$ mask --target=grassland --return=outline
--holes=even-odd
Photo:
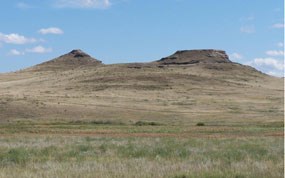
[[[0,75],[0,177],[111,177],[187,178],[191,177],[244,178],[242,177],[275,178],[284,177],[284,123],[284,80],[264,74],[250,67],[234,63],[203,63],[176,65],[163,65],[156,63],[143,63],[104,65],[81,65],[82,60],[68,57],[20,71]]]
[[[250,177],[283,177],[284,173],[283,169],[284,135],[282,122],[275,122],[263,124],[225,125],[215,125],[207,123],[203,126],[190,125],[186,126],[166,125],[159,123],[144,122],[129,124],[109,122],[45,122],[33,121],[25,122],[19,121],[2,124],[0,130],[0,177],[127,177],[168,177],[172,178],[203,177],[231,177],[235,178]]]

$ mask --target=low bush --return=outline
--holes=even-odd
[[[205,123],[201,122],[199,122],[195,125],[198,126],[205,126]]]
[[[162,125],[162,124],[155,122],[151,121],[153,122],[141,121],[136,122],[134,125],[139,126],[147,126],[145,125],[155,126]]]

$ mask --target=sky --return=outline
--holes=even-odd
[[[284,4],[283,0],[202,0],[40,0],[7,0],[1,2],[0,11],[0,73],[15,71],[47,61],[64,54],[74,49],[80,49],[106,64],[136,62],[149,62],[172,54],[178,50],[203,49],[218,49],[225,50],[232,61],[252,66],[265,73],[280,77],[284,75]]]

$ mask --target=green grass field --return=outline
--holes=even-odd
[[[0,177],[101,177],[159,177],[180,178],[197,177],[238,178],[249,177],[280,178],[284,176],[284,124],[276,122],[262,124],[258,123],[247,125],[236,124],[228,125],[219,125],[204,123],[204,126],[190,125],[168,125],[152,122],[141,122],[130,124],[97,121],[89,122],[31,122],[14,122],[1,124],[0,129]]]

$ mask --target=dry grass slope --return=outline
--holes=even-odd
[[[228,62],[203,62],[191,64],[185,64],[189,55],[186,50],[185,57],[180,59],[185,63],[177,65],[165,65],[158,63],[104,65],[82,52],[83,57],[76,58],[72,52],[54,60],[22,71],[0,75],[0,120],[5,121],[13,119],[92,120],[114,120],[127,123],[141,120],[156,121],[173,124],[177,123],[192,124],[198,122],[244,123],[257,122],[282,121],[283,117],[283,80],[263,74],[250,67],[230,62],[224,59]],[[206,50],[206,57],[209,61],[209,50]],[[212,56],[217,55],[217,50]],[[72,61],[67,64],[68,60]]]
[[[169,57],[149,63],[140,63],[105,65],[81,51],[76,50],[51,61],[20,71],[0,75],[0,177],[147,177],[189,178],[194,177],[228,177],[233,178],[256,177],[284,177],[284,131],[283,116],[284,112],[283,79],[266,75],[250,67],[231,62],[223,51],[215,50],[193,51],[180,51]]]

